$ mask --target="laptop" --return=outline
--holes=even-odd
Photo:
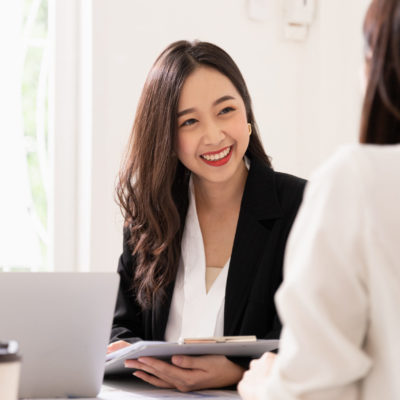
[[[19,344],[20,353],[22,357],[19,392],[19,398],[96,397],[101,387],[104,371],[106,350],[109,339],[119,280],[118,273],[84,273],[74,272],[70,273],[48,272],[0,272],[0,341],[16,340]]]

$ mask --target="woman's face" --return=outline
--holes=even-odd
[[[180,160],[198,179],[216,183],[226,182],[235,176],[243,162],[243,158],[249,143],[249,133],[244,102],[229,78],[212,68],[203,66],[196,69],[186,80],[183,86],[178,105],[178,130],[176,148],[177,155]]]

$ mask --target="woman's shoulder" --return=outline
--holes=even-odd
[[[362,158],[363,148],[359,145],[356,144],[352,145],[346,145],[341,147],[329,157],[319,166],[313,171],[310,177],[310,181],[313,183],[318,182],[324,182],[329,184],[332,181],[337,179],[342,180],[346,175],[349,176],[354,172],[354,168],[359,162],[360,155]]]
[[[306,180],[297,176],[287,173],[274,171],[276,193],[278,197],[280,205],[284,212],[287,213],[297,212],[298,209],[302,201],[305,188],[306,184]]]
[[[252,173],[258,177],[258,181],[268,181],[273,182],[278,189],[283,190],[303,190],[305,185],[307,181],[300,177],[290,174],[282,172],[275,171],[272,167],[266,165],[260,161],[256,159],[252,159],[250,173]]]
[[[306,182],[306,180],[290,174],[282,172],[278,172],[258,160],[251,160],[251,167],[249,172],[248,185],[251,196],[253,199],[252,206],[255,202],[254,198],[258,199],[257,201],[263,205],[259,207],[265,207],[266,204],[275,206],[276,211],[284,214],[296,212],[298,207],[301,203]]]
[[[380,181],[382,177],[387,175],[386,172],[391,171],[400,171],[400,145],[382,145],[360,144],[344,145],[339,149],[312,173],[310,180],[313,184],[326,185],[338,185],[356,181],[360,183],[368,184],[372,181]]]
[[[398,200],[400,196],[400,190],[397,183],[400,179],[400,145],[383,145],[358,144],[344,146],[340,149],[313,173],[310,179],[310,184],[306,192],[306,197],[328,202],[332,208],[335,204],[348,204],[346,206],[360,209],[361,205],[367,209],[376,211],[380,209],[384,210],[397,209]]]
[[[295,190],[299,191],[303,191],[307,181],[304,179],[300,177],[290,174],[282,172],[276,171],[274,171],[275,180],[277,185],[278,189],[286,191],[291,191]]]

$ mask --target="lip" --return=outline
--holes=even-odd
[[[202,156],[207,155],[207,156],[212,155],[218,154],[219,153],[233,146],[227,146],[223,148],[216,151],[204,153],[203,152]]]
[[[228,146],[214,152],[209,152],[201,154],[204,155],[212,155],[217,154],[223,151],[228,148],[230,148],[230,150],[228,154],[224,157],[218,160],[206,160],[205,158],[201,157],[200,157],[202,161],[211,166],[213,166],[218,167],[226,164],[230,159],[232,154],[233,146],[232,144],[232,146]]]

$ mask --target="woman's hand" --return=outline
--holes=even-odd
[[[241,379],[244,369],[226,358],[225,356],[217,355],[201,356],[195,357],[178,355],[180,356],[173,356],[171,360],[172,364],[150,357],[141,357],[137,360],[129,360],[125,361],[125,367],[139,369],[132,374],[155,386],[162,388],[175,388],[180,391],[185,392],[208,388],[215,388],[227,386],[235,384]]]
[[[269,375],[275,360],[277,354],[271,353],[265,353],[260,359],[254,360],[250,363],[250,369],[246,371],[243,377],[238,386],[238,390],[241,397],[245,400],[259,400],[257,393],[260,387],[265,381]]]
[[[112,343],[108,345],[107,350],[107,354],[108,354],[121,349],[123,348],[132,345],[129,343],[121,340]]]

